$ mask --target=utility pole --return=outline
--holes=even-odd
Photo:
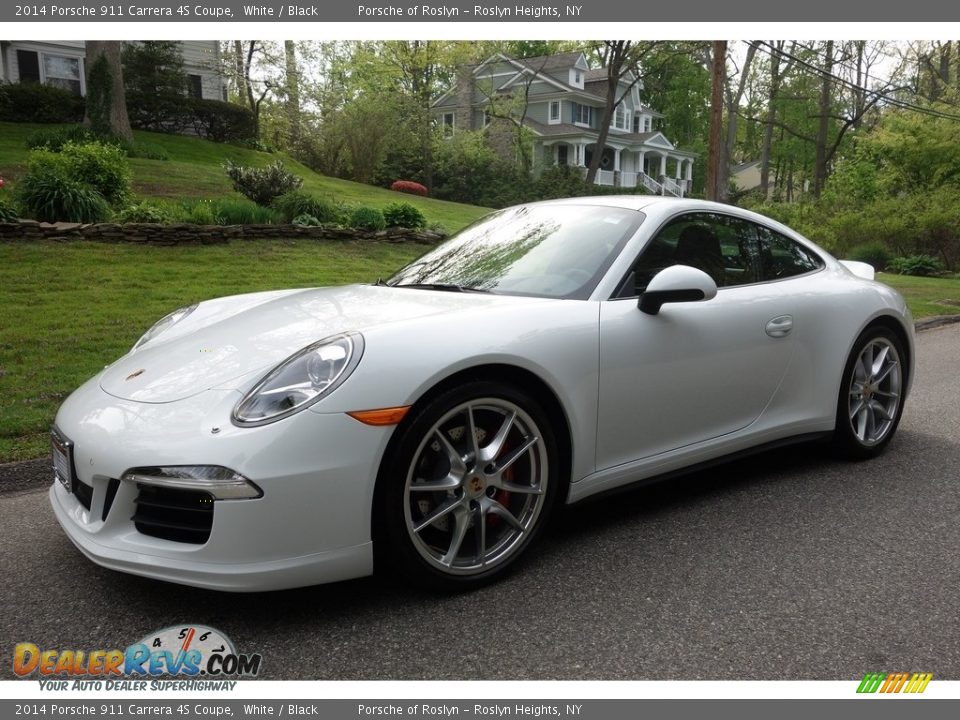
[[[709,135],[708,148],[708,161],[706,187],[706,196],[708,200],[719,200],[722,195],[719,185],[720,178],[724,175],[720,171],[720,163],[724,161],[722,149],[723,101],[723,92],[726,70],[726,61],[727,41],[713,41],[712,46],[712,55],[711,78],[712,85]]]

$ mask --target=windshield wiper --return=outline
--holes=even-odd
[[[476,293],[490,293],[489,290],[448,283],[408,283],[406,284],[396,284],[391,287],[421,289],[453,292]]]

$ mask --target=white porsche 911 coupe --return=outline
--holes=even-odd
[[[451,588],[476,586],[502,575],[532,546],[557,504],[781,443],[827,437],[849,458],[874,457],[890,442],[900,420],[913,369],[913,321],[902,297],[860,263],[843,263],[786,227],[757,214],[703,201],[637,196],[607,196],[535,203],[494,212],[380,283],[267,292],[211,300],[172,312],[152,327],[126,354],[74,392],[59,410],[52,433],[55,480],[48,494],[57,518],[73,543],[91,560],[109,568],[188,585],[235,591],[270,590],[342,580],[389,568],[418,583]]]

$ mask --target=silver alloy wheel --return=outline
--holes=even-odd
[[[872,446],[884,441],[894,425],[901,400],[902,368],[898,352],[891,341],[882,336],[871,339],[862,349],[853,367],[849,383],[848,411],[851,428],[855,437],[863,446]]]
[[[445,573],[457,575],[472,575],[485,572],[513,557],[526,543],[546,503],[549,472],[548,457],[541,431],[523,408],[508,400],[489,397],[463,403],[446,412],[422,438],[407,473],[403,497],[406,530],[416,550],[429,564]]]

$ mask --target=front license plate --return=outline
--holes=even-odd
[[[63,436],[55,429],[51,431],[51,440],[53,463],[53,467],[56,479],[61,482],[68,492],[73,492],[73,481],[72,470],[73,466],[72,457],[73,444]]]

